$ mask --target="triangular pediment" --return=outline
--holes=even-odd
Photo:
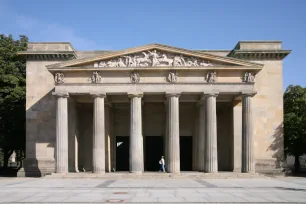
[[[198,67],[221,66],[243,66],[262,67],[262,65],[260,64],[234,58],[226,57],[195,51],[178,48],[164,45],[156,44],[147,45],[119,51],[109,52],[100,56],[73,60],[61,63],[46,66],[51,69],[53,68],[76,67],[98,67],[105,68],[112,67],[110,68],[119,67]]]

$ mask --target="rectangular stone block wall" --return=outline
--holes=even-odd
[[[282,61],[278,60],[273,61],[256,61],[259,63],[264,63],[264,68],[256,75],[256,86],[257,94],[252,101],[254,101],[253,106],[254,110],[253,114],[254,120],[254,144],[255,148],[256,170],[259,171],[263,171],[279,167],[283,158],[283,86],[282,65]]]
[[[54,147],[55,149],[56,126],[56,100],[54,96],[51,95],[54,88],[54,80],[52,75],[45,67],[47,64],[56,63],[56,61],[35,61],[27,60],[26,67],[26,81],[27,85],[26,90],[26,158],[24,161],[24,168],[27,176],[39,176],[53,172],[55,171],[54,160],[55,155]]]

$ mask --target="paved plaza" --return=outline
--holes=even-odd
[[[180,179],[162,179],[158,180],[132,179],[117,180],[97,179],[58,179],[36,178],[0,178],[0,203],[173,203],[200,203],[211,202],[220,203],[224,202],[231,203],[253,203],[257,202],[266,203],[272,202],[277,203],[299,203],[306,202],[306,178],[286,178],[282,177],[276,178],[270,178],[262,178],[220,179],[208,179],[202,180]]]

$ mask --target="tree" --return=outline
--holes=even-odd
[[[26,71],[25,60],[18,57],[17,52],[20,51],[26,51],[28,39],[26,36],[20,36],[18,40],[14,40],[12,36],[0,35],[0,147],[3,153],[4,167],[7,167],[9,157],[13,152],[14,150],[20,152],[25,150],[25,109]]]
[[[285,155],[291,155],[295,157],[295,161],[294,168],[297,172],[300,168],[300,164],[299,157],[306,153],[306,87],[304,88],[300,86],[295,86],[291,85],[287,87],[287,88],[284,94],[284,135]]]

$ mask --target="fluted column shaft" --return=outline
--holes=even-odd
[[[217,127],[216,106],[216,100],[217,94],[213,93],[215,94],[207,94],[206,97],[206,133],[205,148],[206,152],[205,157],[205,172],[212,173],[218,172],[218,167],[217,146]]]
[[[169,146],[169,138],[168,129],[169,125],[168,114],[168,104],[167,99],[164,104],[165,104],[165,129],[164,144],[165,163],[168,167],[169,159],[168,154],[169,150],[168,152]]]
[[[58,94],[59,93],[55,93],[53,94],[57,96],[57,104],[56,125],[56,172],[59,173],[68,173],[68,105],[67,103],[68,93]]]
[[[252,110],[252,98],[253,94],[245,94],[244,96],[243,94],[242,105],[242,172],[251,173],[251,172],[255,172],[255,168],[253,150],[253,131]]]
[[[198,170],[204,172],[205,170],[205,153],[206,155],[205,148],[205,125],[206,127],[205,118],[205,112],[206,106],[205,108],[205,103],[203,100],[198,104],[199,106],[199,119],[198,124],[199,122],[198,129],[199,127],[198,147],[199,161],[198,159],[199,166]]]
[[[179,94],[167,94],[168,106],[168,158],[169,159],[168,166],[168,172],[171,173],[180,173],[180,156],[179,127]]]
[[[142,173],[144,170],[143,148],[142,124],[142,108],[141,99],[143,95],[141,94],[129,94],[130,100],[130,149],[129,147],[130,155],[129,162],[130,168],[130,172],[133,173]]]
[[[93,124],[93,173],[105,173],[105,119],[104,106],[104,102],[105,94],[92,94],[94,98],[94,103]]]

